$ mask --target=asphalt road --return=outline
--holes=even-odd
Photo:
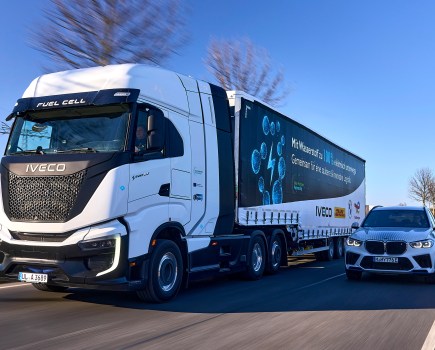
[[[207,349],[310,349],[371,349],[422,349],[424,344],[430,345],[424,349],[434,349],[435,331],[435,285],[428,285],[416,278],[389,276],[365,276],[361,282],[346,280],[343,269],[343,260],[328,262],[316,262],[309,259],[294,261],[291,267],[282,269],[277,275],[267,276],[256,282],[243,281],[234,276],[217,280],[196,283],[180,293],[174,301],[163,305],[143,304],[132,294],[73,289],[65,293],[40,292],[28,284],[18,283],[0,284],[0,349]]]

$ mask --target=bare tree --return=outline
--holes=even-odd
[[[187,41],[183,30],[184,22],[183,18],[184,2],[180,0],[69,0],[51,0],[51,7],[45,10],[45,18],[47,23],[42,24],[32,37],[31,45],[36,49],[44,53],[55,63],[55,67],[50,67],[51,70],[89,67],[94,66],[121,63],[150,63],[159,64]]]
[[[249,39],[233,40],[224,40],[212,39],[207,50],[207,56],[205,60],[207,67],[222,87],[227,90],[241,90],[259,98],[272,105],[279,105],[287,96],[289,91],[285,86],[283,68],[275,69],[272,65],[268,52],[264,48],[256,47]]]
[[[421,168],[416,171],[414,175],[409,181],[409,188],[408,190],[410,198],[418,201],[422,203],[424,207],[426,204],[433,203],[433,196],[432,198],[431,193],[433,194],[435,186],[435,178],[430,168]]]
[[[0,130],[0,134],[9,134],[10,132],[11,126],[5,122],[1,121]]]

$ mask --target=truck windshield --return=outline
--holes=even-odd
[[[63,109],[47,111],[30,112],[21,117],[17,117],[7,148],[6,155],[46,154],[55,153],[73,153],[112,152],[121,151],[125,149],[128,120],[130,111],[128,105],[87,107],[71,109]]]

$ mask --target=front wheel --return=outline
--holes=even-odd
[[[250,280],[257,280],[261,278],[264,272],[265,268],[266,259],[265,248],[265,243],[260,235],[256,235],[250,239],[250,242],[248,251],[247,262],[248,262],[245,277]]]
[[[183,263],[181,253],[179,248],[173,241],[165,240],[158,240],[154,251],[151,256],[150,260],[149,273],[147,287],[143,290],[137,291],[138,298],[148,302],[160,303],[168,301],[172,299],[177,295],[181,285],[183,273]]]

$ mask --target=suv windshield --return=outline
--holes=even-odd
[[[425,211],[421,210],[375,210],[370,212],[363,223],[362,227],[394,227],[417,228],[429,228],[429,222]]]
[[[30,112],[22,117],[18,117],[14,125],[9,143],[7,147],[6,155],[15,155],[61,153],[90,152],[114,152],[124,150],[129,116],[129,109],[128,105],[88,107],[47,111]]]

